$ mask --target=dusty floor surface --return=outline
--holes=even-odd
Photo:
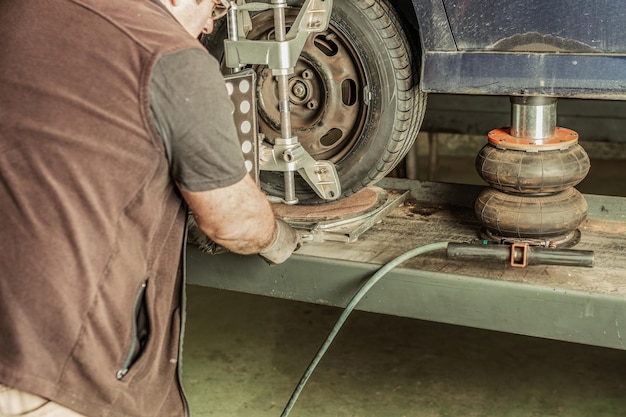
[[[377,417],[501,417],[534,416],[603,417],[622,416],[626,411],[626,354],[620,351],[368,313],[354,312],[306,386],[290,416]],[[278,417],[305,369],[340,313],[336,308],[313,305],[193,286],[188,286],[189,304],[184,356],[184,383],[190,402],[193,417]]]

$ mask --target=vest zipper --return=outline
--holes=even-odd
[[[144,280],[135,297],[133,304],[133,314],[131,340],[126,357],[116,374],[116,378],[120,380],[126,376],[138,355],[139,343],[139,332],[137,318],[141,309],[147,284],[147,280]]]
[[[187,302],[186,291],[186,274],[187,250],[188,228],[188,211],[186,212],[184,231],[184,237],[183,241],[181,266],[182,270],[181,275],[182,275],[181,302],[181,321],[179,343],[179,350],[177,366],[177,376],[179,389],[185,408],[185,417],[189,417],[191,414],[188,399],[184,389],[182,373],[183,350],[183,340],[185,331],[186,317],[186,306]]]

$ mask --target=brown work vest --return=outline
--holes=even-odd
[[[185,216],[182,201],[171,179],[162,141],[155,132],[149,107],[148,87],[153,66],[162,54],[200,46],[163,7],[147,0],[4,0],[0,2],[0,383],[47,397],[87,416],[182,416],[187,412],[179,377],[182,285],[181,260]]]

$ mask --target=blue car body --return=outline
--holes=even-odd
[[[506,0],[412,0],[422,51],[422,90],[431,93],[477,94],[486,95],[535,95],[561,97],[626,100],[626,2],[606,0],[599,1],[529,0],[514,2]],[[396,8],[401,7],[401,2],[395,2]]]

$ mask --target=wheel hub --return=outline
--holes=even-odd
[[[291,116],[292,131],[307,152],[316,160],[328,160],[336,164],[350,151],[360,137],[364,124],[367,107],[362,97],[365,84],[364,73],[357,55],[348,41],[332,24],[326,31],[310,37],[305,45],[288,84]],[[269,68],[256,68],[258,75],[258,84],[257,91],[259,118],[259,127],[268,142],[273,143],[274,139],[280,136],[280,120],[279,103],[276,82]],[[248,39],[269,39],[273,37],[273,17],[267,13],[260,13],[254,17],[254,29],[248,35]],[[287,25],[291,24],[298,12],[294,10],[286,10]]]
[[[290,99],[293,104],[300,105],[306,103],[310,109],[309,103],[311,99],[310,91],[312,90],[312,86],[304,79],[300,77],[295,77],[290,80],[289,86],[290,88]]]

